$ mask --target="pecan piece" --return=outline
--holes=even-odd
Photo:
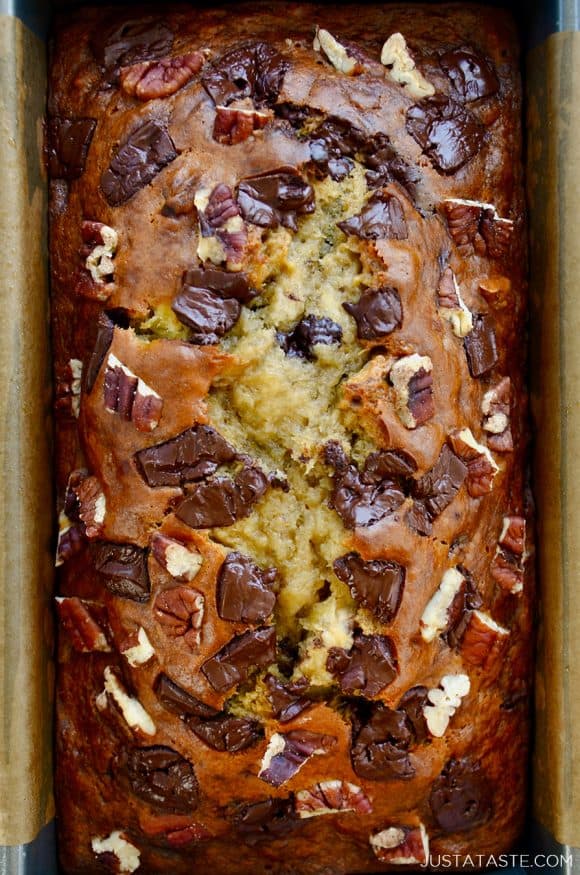
[[[112,413],[116,413],[124,420],[131,421],[139,431],[149,432],[155,429],[159,423],[163,406],[163,399],[140,378],[134,374],[110,352],[107,361],[103,388],[104,394],[105,409]]]
[[[358,75],[364,71],[364,67],[360,59],[349,53],[347,48],[342,44],[328,31],[316,26],[315,35],[313,42],[313,49],[318,52],[322,52],[331,63],[338,71],[351,76]]]
[[[498,624],[488,615],[483,612],[477,610],[470,613],[461,644],[461,652],[464,661],[472,665],[479,666],[486,670],[490,669],[492,664],[497,658],[509,634],[508,630]]]
[[[475,253],[497,259],[505,258],[509,254],[514,226],[514,221],[500,216],[493,204],[462,199],[451,198],[445,201],[443,206],[451,236],[462,253],[466,255]]]
[[[492,491],[494,479],[499,469],[488,448],[477,442],[469,428],[452,431],[448,438],[450,444],[455,454],[463,461],[467,468],[466,486],[471,497],[480,497]]]
[[[462,592],[465,586],[465,577],[458,568],[451,568],[446,571],[437,590],[428,603],[421,617],[420,623],[421,637],[428,643],[432,642],[435,638],[448,630],[453,613],[454,602]]]
[[[525,555],[525,544],[526,522],[524,518],[516,516],[503,518],[502,530],[499,537],[495,555],[491,565],[491,575],[503,590],[513,594],[519,594],[523,590]]]
[[[55,410],[58,414],[62,414],[73,417],[78,418],[80,411],[81,381],[82,381],[83,363],[78,359],[70,359],[64,367],[57,369],[55,383]]]
[[[450,268],[446,268],[442,274],[437,294],[437,299],[440,315],[449,322],[455,335],[461,338],[465,337],[473,330],[473,318],[471,312],[464,303],[454,273]]]
[[[443,737],[451,719],[461,704],[462,699],[470,692],[470,679],[465,673],[455,675],[447,675],[442,678],[438,687],[430,689],[427,695],[428,701],[423,710],[428,729],[432,736],[439,738]]]
[[[499,546],[510,551],[517,556],[523,557],[525,548],[526,526],[526,522],[525,518],[517,516],[509,516],[503,518],[502,530],[498,542]]]
[[[339,780],[326,780],[317,783],[311,788],[298,791],[295,795],[295,810],[302,819],[323,815],[347,812],[355,812],[362,815],[372,813],[371,801],[360,787],[347,781]]]
[[[429,420],[435,413],[432,388],[432,362],[428,356],[421,356],[415,353],[398,359],[392,366],[389,373],[389,379],[395,391],[396,401],[395,409],[400,419],[407,428],[413,429]]]
[[[90,539],[99,537],[103,532],[106,510],[106,499],[99,481],[95,476],[89,476],[82,479],[73,489],[78,502],[78,517],[84,525],[85,536]]]
[[[191,582],[199,572],[203,561],[201,554],[194,548],[189,548],[181,542],[166,536],[159,532],[155,532],[151,539],[152,552],[158,562],[170,575],[176,579]]]
[[[132,634],[123,640],[119,646],[120,651],[132,667],[137,667],[146,663],[155,655],[155,651],[151,644],[144,628],[139,626],[138,632]]]
[[[128,95],[143,101],[159,98],[164,98],[173,94],[190,81],[202,68],[206,57],[198,51],[175,57],[154,61],[146,61],[126,67],[122,67],[119,74],[120,87]]]
[[[481,406],[483,417],[483,428],[488,434],[487,442],[489,447],[497,452],[509,452],[513,450],[513,439],[510,424],[511,402],[511,381],[509,377],[504,377],[491,389],[486,392],[483,398]]]
[[[76,290],[98,300],[107,300],[112,291],[111,286],[114,280],[114,260],[118,246],[118,235],[115,229],[101,222],[83,220],[81,227],[81,234],[83,242],[82,255],[84,259],[84,268],[90,275],[93,284],[93,294],[86,294],[89,287],[85,284]]]
[[[134,731],[147,736],[154,736],[157,730],[154,722],[139,700],[129,695],[110,665],[104,668],[104,690],[96,699],[96,704],[99,709],[105,708],[110,697],[119,710],[128,726]]]
[[[382,863],[387,863],[397,865],[418,865],[422,867],[428,863],[429,857],[429,839],[423,824],[419,822],[419,826],[406,826],[402,825],[390,826],[370,836],[369,840],[374,853],[378,860]]]
[[[195,589],[185,586],[180,586],[165,590],[158,594],[154,602],[155,615],[167,635],[174,638],[183,637],[190,649],[195,650],[199,646],[205,609],[205,601],[203,595]]]
[[[121,831],[115,829],[107,836],[98,836],[91,839],[91,847],[97,858],[101,858],[103,862],[112,860],[116,870],[121,873],[132,873],[140,868],[140,852],[137,847],[127,840]]]
[[[397,32],[391,35],[383,45],[381,53],[381,63],[389,69],[390,78],[402,86],[407,94],[414,99],[419,99],[432,96],[435,92],[434,86],[429,82],[425,78],[417,68],[415,61],[408,49],[406,41],[402,34]]]
[[[107,652],[111,650],[105,634],[100,624],[95,618],[94,614],[99,614],[99,608],[88,601],[75,597],[56,597],[56,601],[59,618],[75,650],[83,653],[96,651]],[[100,613],[104,613],[101,608]]]
[[[234,105],[216,107],[216,116],[213,131],[213,138],[218,142],[228,145],[234,145],[245,141],[256,131],[263,130],[272,117],[271,111],[259,111],[253,107],[250,101],[244,101]]]

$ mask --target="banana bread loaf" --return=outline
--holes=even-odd
[[[214,873],[218,875],[343,875],[425,865],[430,855],[484,855],[506,851],[518,836],[525,808],[531,625],[530,504],[526,491],[525,246],[517,37],[508,15],[478,6],[358,5],[336,7],[268,2],[208,8],[84,9],[59,22],[53,34],[47,131],[57,438],[59,617],[57,784],[61,861],[64,872]]]

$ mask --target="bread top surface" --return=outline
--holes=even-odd
[[[140,851],[143,871],[188,871],[192,858],[217,872],[343,872],[388,869],[397,855],[423,854],[422,824],[434,853],[495,852],[517,836],[525,804],[526,706],[532,589],[521,522],[530,514],[524,486],[526,437],[524,366],[525,246],[521,161],[518,49],[511,18],[476,6],[313,6],[305,4],[238,4],[218,10],[170,9],[162,15],[88,8],[60,23],[53,38],[49,111],[53,331],[57,385],[57,474],[61,515],[59,765],[62,856],[68,872],[120,866],[118,853],[90,845],[118,831]],[[305,805],[335,813],[305,818]],[[469,692],[449,692],[465,676]],[[450,719],[440,733],[441,708]]]

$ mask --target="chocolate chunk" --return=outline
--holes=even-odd
[[[338,118],[328,117],[315,130],[309,142],[311,158],[317,169],[324,175],[328,174],[337,181],[344,179],[350,172],[354,166],[353,158],[364,149],[366,140],[362,131]]]
[[[272,589],[277,573],[276,568],[262,569],[248,557],[238,552],[232,552],[227,555],[220,569],[217,586],[217,604],[218,614],[222,619],[249,624],[262,623],[270,616],[275,606],[276,596]]]
[[[228,691],[246,679],[253,668],[270,665],[275,659],[276,649],[276,632],[274,626],[265,628],[249,631],[235,637],[212,657],[204,663],[201,670],[213,688],[219,692]]]
[[[194,332],[192,341],[203,344],[214,343],[237,323],[241,310],[241,302],[248,303],[257,293],[250,288],[246,274],[240,272],[230,273],[215,269],[198,269],[187,270],[183,276],[182,288],[172,303],[172,308],[179,320]]]
[[[49,173],[52,179],[60,179],[71,180],[79,178],[84,172],[88,152],[96,125],[96,120],[89,118],[83,118],[71,119],[59,117],[51,117],[48,122],[48,155]]]
[[[149,16],[126,20],[119,24],[115,23],[112,27],[96,28],[91,37],[91,47],[99,64],[103,68],[108,82],[117,78],[120,68],[140,61],[155,60],[163,57],[171,51],[173,43],[173,33],[162,20]]]
[[[402,186],[414,201],[417,191],[417,186],[421,179],[421,175],[418,169],[407,164],[398,154],[391,144],[387,136],[381,132],[368,140],[364,162],[369,169],[366,175],[367,184],[371,187],[376,188],[383,187],[389,183],[395,182]]]
[[[247,749],[259,741],[264,735],[263,728],[258,721],[235,717],[230,715],[220,715],[211,719],[200,722],[194,721],[189,722],[190,728],[205,744],[216,751],[232,753]]]
[[[432,813],[437,823],[445,832],[453,833],[471,829],[484,823],[489,819],[492,810],[491,801],[491,787],[489,781],[480,768],[479,764],[466,757],[459,760],[450,759],[440,775],[432,785],[429,801]]]
[[[351,552],[334,561],[333,566],[335,573],[339,579],[348,585],[352,596],[361,606],[368,609],[383,623],[388,623],[394,618],[400,606],[405,580],[405,569],[395,561],[377,560],[364,561],[359,554]]]
[[[469,47],[461,47],[444,53],[440,57],[440,65],[451,81],[456,91],[464,101],[468,102],[491,96],[497,92],[499,88],[497,75],[489,62]]]
[[[269,798],[258,802],[238,804],[234,811],[233,820],[238,832],[246,843],[253,845],[264,840],[270,842],[278,838],[283,838],[304,823],[295,812],[292,798]]]
[[[314,359],[313,348],[316,344],[330,345],[342,342],[342,327],[327,317],[317,317],[311,314],[302,319],[290,332],[276,332],[276,338],[281,348],[288,357],[298,357],[310,360]]]
[[[263,496],[269,485],[268,477],[256,467],[246,467],[233,479],[226,477],[217,477],[196,486],[188,491],[188,496],[175,512],[178,518],[193,528],[209,528],[233,525],[238,519],[246,518],[252,511],[254,504]]]
[[[334,737],[303,729],[299,729],[283,734],[276,734],[270,741],[267,754],[272,753],[266,765],[259,773],[260,778],[276,787],[280,787],[294,776],[311,756],[325,753],[337,742]],[[277,742],[283,745],[281,750]]]
[[[197,807],[199,799],[199,789],[193,765],[173,749],[163,746],[153,746],[144,748],[135,748],[119,757],[118,763],[126,772],[133,793],[151,805],[170,811],[188,813]]]
[[[101,175],[101,188],[109,206],[118,206],[123,204],[136,194],[139,190],[151,182],[160,171],[177,157],[175,147],[166,129],[161,122],[152,119],[143,123],[130,134],[112,157],[109,168]]]
[[[140,474],[150,487],[181,487],[186,483],[200,480],[214,473],[220,465],[231,462],[236,459],[237,455],[233,447],[212,427],[204,425],[196,425],[169,440],[137,452],[134,457]]]
[[[471,376],[475,378],[483,376],[493,369],[498,361],[498,354],[495,333],[491,316],[478,314],[473,317],[473,330],[464,338],[464,346]]]
[[[431,523],[451,502],[459,490],[467,475],[467,468],[464,464],[452,451],[446,443],[442,448],[439,456],[433,468],[415,482],[413,491],[415,500],[413,509],[407,521],[422,534],[428,534],[431,529]]]
[[[365,240],[390,239],[406,239],[408,235],[405,218],[400,202],[396,196],[377,191],[367,202],[359,214],[338,223],[338,227],[346,234],[353,235]]]
[[[343,307],[355,320],[357,324],[357,338],[364,340],[372,340],[389,334],[401,325],[403,316],[402,307],[399,295],[396,289],[387,286],[375,289],[368,289],[363,292],[357,303],[343,303]]]
[[[395,478],[409,478],[417,469],[417,465],[414,458],[407,452],[403,450],[382,450],[370,454],[365,461],[362,480],[366,483],[377,483],[388,477]]]
[[[275,48],[263,42],[251,41],[229,50],[214,61],[205,71],[202,80],[205,89],[216,105],[227,106],[233,101],[251,98],[255,105],[267,104],[272,106],[277,98],[289,64]]]
[[[478,153],[483,143],[483,128],[472,113],[454,100],[443,95],[436,95],[420,101],[409,108],[406,115],[406,129],[431,159],[436,169],[445,174],[454,173]]]
[[[333,490],[328,504],[339,514],[347,528],[353,529],[359,526],[370,526],[396,510],[404,501],[405,495],[399,483],[394,478],[388,477],[377,481],[360,473],[355,464],[349,464],[344,453],[339,446],[331,442],[325,449],[326,462],[336,468],[333,480]]]
[[[214,708],[205,704],[178,685],[166,675],[162,673],[157,676],[153,689],[160,702],[165,709],[182,717],[191,717],[206,720],[216,716],[219,712]]]
[[[146,550],[133,544],[106,542],[94,542],[91,546],[91,554],[93,563],[96,569],[103,578],[104,584],[113,594],[140,602],[148,601],[150,590],[150,583],[147,565],[147,555]]]
[[[456,595],[448,611],[448,620],[444,636],[451,647],[458,647],[469,624],[472,612],[482,607],[483,601],[481,596],[477,589],[471,576],[467,570],[461,566],[457,566],[457,570],[463,575],[463,583],[459,591]]]
[[[294,167],[283,167],[278,170],[245,179],[238,185],[238,201],[243,218],[247,221],[260,227],[275,228],[281,224],[293,230],[297,229],[296,216],[314,212],[315,204],[313,189]]]
[[[399,702],[397,711],[405,714],[409,724],[413,731],[415,742],[420,743],[430,737],[430,735],[424,714],[424,707],[429,704],[428,697],[428,689],[424,686],[416,686],[409,689],[403,696]]]
[[[272,704],[274,715],[280,723],[289,722],[312,705],[312,701],[306,698],[302,694],[309,686],[308,680],[303,677],[295,681],[285,684],[273,675],[269,674],[264,678],[265,685],[268,691],[268,697]]]
[[[393,643],[387,636],[367,635],[360,633],[355,636],[350,652],[338,647],[330,648],[326,665],[327,670],[338,679],[343,692],[347,693],[361,692],[368,697],[376,696],[395,679],[397,672],[397,661]]]
[[[352,765],[356,774],[367,780],[387,780],[408,779],[414,777],[415,771],[407,751],[413,742],[413,734],[405,714],[400,711],[395,711],[379,703],[374,703],[370,706],[360,703],[353,719],[353,742],[351,752]]]

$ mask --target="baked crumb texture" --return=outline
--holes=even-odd
[[[219,10],[165,10],[162,17],[96,9],[73,13],[58,24],[53,38],[47,143],[49,170],[57,434],[59,613],[57,772],[61,861],[66,873],[105,872],[339,875],[423,865],[431,854],[489,854],[507,850],[518,835],[525,807],[528,697],[530,682],[530,509],[525,487],[526,396],[523,384],[525,273],[517,42],[510,19],[493,9],[410,6],[317,7],[304,4],[237,5]]]

